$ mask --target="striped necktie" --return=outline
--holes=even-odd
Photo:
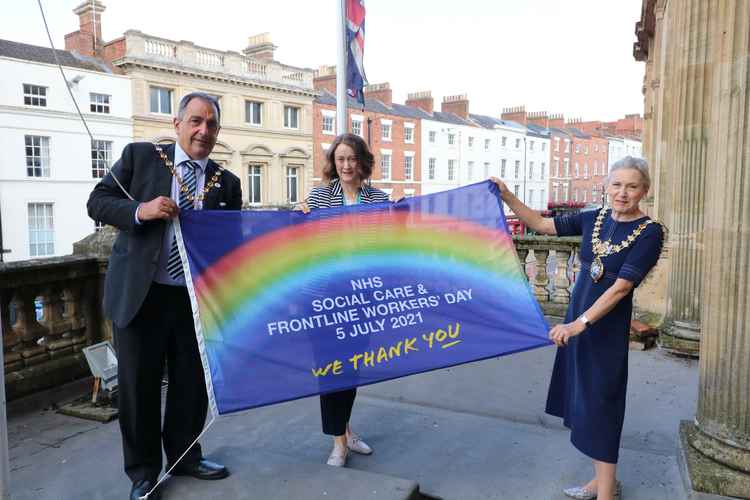
[[[180,210],[190,210],[194,209],[194,202],[187,196],[191,194],[195,195],[197,180],[195,171],[198,166],[194,162],[186,161],[183,165],[183,173],[182,178],[183,182],[179,192],[179,206]],[[176,236],[173,239],[167,264],[167,272],[173,280],[178,281],[183,278],[183,270],[178,247]],[[187,190],[181,189],[183,185]]]

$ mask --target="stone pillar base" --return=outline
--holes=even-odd
[[[680,422],[678,449],[678,463],[688,498],[692,500],[750,499],[750,475],[728,467],[705,456],[690,444],[698,430],[693,422],[684,420]]]
[[[692,324],[674,321],[675,322],[669,322],[660,328],[658,340],[659,347],[668,352],[677,355],[698,358],[700,350],[700,326]]]

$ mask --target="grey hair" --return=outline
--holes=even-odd
[[[613,164],[608,175],[606,183],[608,185],[611,181],[612,174],[617,170],[630,169],[637,170],[640,174],[646,191],[649,190],[651,183],[649,172],[649,167],[646,159],[629,156],[625,156]]]
[[[217,99],[209,94],[202,92],[191,92],[182,97],[179,103],[177,115],[177,118],[181,120],[184,119],[186,109],[191,100],[196,99],[202,100],[208,103],[213,107],[218,123],[220,123],[220,107]]]

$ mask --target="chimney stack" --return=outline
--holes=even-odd
[[[549,128],[549,119],[548,115],[546,111],[540,111],[538,112],[532,112],[528,113],[527,118],[528,123],[534,124],[545,128]]]
[[[319,69],[315,71],[313,81],[314,89],[318,91],[326,90],[327,91],[335,96],[336,94],[336,66],[328,66],[324,65],[319,67]]]
[[[392,106],[392,91],[388,82],[384,82],[384,83],[368,85],[364,88],[365,99],[376,99],[380,101],[389,108]]]
[[[248,37],[248,47],[243,50],[243,53],[248,57],[263,61],[274,61],[274,52],[277,46],[273,45],[270,32],[268,32]]]
[[[419,92],[409,93],[407,96],[406,105],[411,107],[415,107],[420,109],[426,112],[432,116],[434,109],[434,100],[431,94],[431,91],[421,91]]]
[[[468,119],[469,111],[469,101],[466,93],[461,95],[445,96],[441,105],[441,111],[445,113],[452,113],[463,119]]]
[[[551,114],[549,117],[548,124],[548,128],[550,127],[559,128],[563,128],[564,126],[564,115],[562,114]]]
[[[72,51],[84,56],[95,57],[102,51],[103,44],[101,32],[101,14],[106,8],[102,3],[96,0],[91,1],[86,0],[72,11],[79,16],[79,30],[65,35],[65,50]]]
[[[524,106],[519,106],[515,107],[503,108],[501,116],[501,119],[506,120],[513,121],[525,125],[527,124],[527,114]]]

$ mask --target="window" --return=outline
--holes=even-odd
[[[49,139],[49,137],[35,136],[26,135],[25,140],[27,174],[28,177],[50,177]]]
[[[298,203],[298,175],[299,167],[293,166],[287,166],[286,178],[287,194],[289,204],[290,203]]]
[[[391,153],[383,153],[381,156],[381,179],[386,180],[391,180]]]
[[[468,147],[471,148],[473,147],[474,143],[474,137],[470,136],[468,138]]]
[[[517,138],[515,141],[515,148],[518,149],[520,148],[520,142],[521,142],[520,138]]]
[[[530,151],[534,151],[535,149],[535,141],[531,140],[530,142],[530,146],[529,147]]]
[[[429,131],[428,138],[429,142],[431,143],[435,143],[436,141],[436,131]]]
[[[299,116],[300,108],[292,106],[284,106],[284,128],[299,129]]]
[[[489,151],[490,147],[491,141],[490,139],[485,139],[484,142],[484,147],[485,151]]]
[[[262,103],[255,101],[245,101],[245,122],[251,125],[258,125],[258,126],[262,124]]]
[[[53,213],[53,203],[28,203],[29,250],[31,257],[54,255],[54,236]]]
[[[468,180],[472,180],[473,177],[474,161],[469,161],[467,164],[467,178]]]
[[[91,152],[92,178],[96,179],[104,177],[111,164],[112,154],[112,141],[95,140],[91,140]]]
[[[404,176],[405,180],[413,180],[413,166],[414,156],[404,156]]]
[[[95,113],[110,114],[110,108],[111,96],[104,94],[90,93],[90,112]]]
[[[436,168],[436,159],[431,157],[428,161],[428,179],[431,180],[435,180]]]
[[[586,161],[584,164],[584,168],[583,175],[584,173],[584,178],[588,178],[589,171],[588,164]]]
[[[585,189],[583,189],[582,194],[582,200],[585,204],[587,201],[587,197],[588,191]]]
[[[381,136],[382,140],[387,141],[391,141],[392,135],[392,124],[391,120],[387,120],[381,119]]]
[[[335,132],[335,120],[334,116],[324,115],[322,123],[322,130],[324,134],[329,134],[333,135]]]
[[[575,144],[575,152],[576,154],[580,153],[580,144]]]
[[[352,120],[352,133],[361,137],[362,137],[362,120]]]
[[[541,151],[545,152],[546,150],[546,144],[547,143],[543,142],[541,144]]]
[[[150,113],[171,114],[172,112],[172,97],[173,91],[170,89],[159,87],[150,87]]]
[[[514,194],[517,198],[519,195],[519,185],[515,184],[517,185],[514,185]]]
[[[520,162],[521,161],[517,160],[515,162],[514,174],[514,178],[518,179],[520,176]]]
[[[546,176],[546,164],[547,163],[543,162],[541,164],[541,172],[540,179],[544,180],[544,179]]]
[[[555,185],[553,187],[553,200],[556,204],[559,200],[559,196],[558,187],[559,186]]]
[[[569,177],[569,159],[565,158],[564,161],[564,177]]]
[[[455,134],[448,134],[448,144],[450,145],[454,145],[455,143]]]
[[[23,84],[24,98],[24,104],[32,106],[47,107],[47,89],[46,87],[29,84]]]
[[[250,165],[248,173],[249,195],[249,203],[255,205],[262,203],[262,189],[261,185],[262,181],[262,165]]]
[[[556,158],[554,160],[554,166],[553,168],[556,176],[559,177],[561,176],[559,160],[560,159]]]
[[[501,178],[505,178],[506,174],[506,165],[507,161],[506,159],[502,159],[501,162]]]
[[[562,201],[569,201],[569,189],[568,185],[563,185],[563,188]]]
[[[455,174],[456,174],[455,170],[455,166],[456,160],[448,160],[448,180],[451,181],[455,180]]]
[[[599,169],[597,160],[594,160],[593,163],[593,175],[598,175],[599,173]]]
[[[507,138],[506,136],[502,136],[501,141],[501,146],[505,147],[507,142]]]
[[[414,128],[413,126],[409,124],[405,124],[404,127],[404,142],[407,143],[413,143],[414,141]]]
[[[485,162],[484,164],[484,168],[483,177],[485,179],[489,178],[490,174],[490,164],[489,162]]]
[[[567,139],[565,139],[565,144],[564,151],[565,153],[569,153],[570,149],[570,141]]]
[[[533,179],[534,166],[534,162],[532,161],[530,162],[529,163],[529,169],[528,173],[529,179]]]
[[[533,207],[534,203],[534,194],[535,194],[533,189],[530,189],[529,192],[529,198],[528,203],[530,207]]]
[[[588,145],[584,145],[584,154],[587,155],[588,155],[589,151]]]

